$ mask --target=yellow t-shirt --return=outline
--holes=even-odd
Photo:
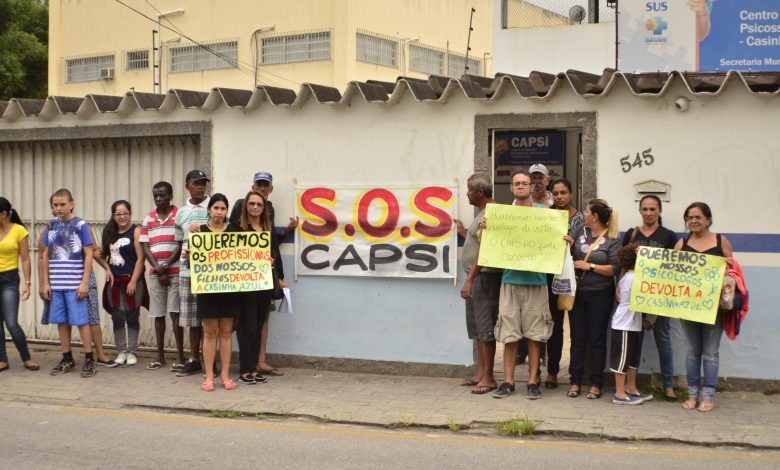
[[[22,226],[17,224],[13,224],[11,229],[5,237],[0,242],[0,272],[4,272],[18,269],[19,263],[20,243],[27,243],[26,239],[29,235],[28,231]]]

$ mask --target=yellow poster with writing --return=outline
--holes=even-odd
[[[715,324],[726,265],[725,258],[707,254],[642,246],[639,250],[631,292],[630,307],[633,311],[670,317],[710,324]]]
[[[486,206],[486,227],[482,233],[478,264],[482,266],[547,273],[558,274],[562,272],[564,256],[567,245],[563,238],[568,229],[568,212],[560,210],[492,204]]]
[[[273,284],[270,248],[271,232],[225,232],[191,233],[189,237],[189,260],[191,272],[191,293],[202,294],[267,290],[273,288]]]

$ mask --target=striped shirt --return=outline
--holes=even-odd
[[[170,258],[171,254],[175,251],[183,239],[177,233],[175,220],[178,210],[177,206],[173,205],[170,214],[163,220],[161,220],[157,210],[153,210],[144,218],[139,239],[140,243],[148,243],[150,251],[159,264]],[[179,260],[169,265],[167,272],[168,275],[179,275]],[[150,277],[157,277],[154,270],[150,269],[149,274]]]
[[[190,273],[188,259],[184,256],[187,251],[188,242],[188,238],[190,231],[190,226],[194,223],[200,225],[205,224],[209,221],[208,208],[209,199],[208,197],[199,204],[192,204],[189,198],[185,207],[179,208],[178,212],[175,218],[176,228],[176,234],[183,242],[180,270],[180,277],[190,278]]]
[[[76,216],[67,221],[56,218],[49,222],[45,228],[42,241],[47,248],[49,264],[49,282],[52,290],[59,291],[77,290],[82,281],[84,273],[84,247],[90,247],[93,243],[92,235],[86,222]]]

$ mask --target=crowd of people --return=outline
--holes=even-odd
[[[280,288],[286,287],[279,247],[281,239],[298,226],[296,217],[281,231],[275,231],[273,206],[267,198],[273,190],[273,176],[263,171],[254,174],[251,188],[244,199],[236,200],[229,214],[229,200],[222,193],[208,194],[209,179],[203,171],[195,169],[187,173],[184,184],[190,196],[182,207],[172,204],[174,191],[171,183],[162,180],[152,187],[155,209],[145,216],[141,225],[134,224],[131,204],[125,200],[115,200],[98,245],[89,225],[75,214],[74,198],[68,189],[59,189],[49,197],[53,217],[45,226],[38,240],[39,295],[44,302],[41,323],[57,325],[63,358],[49,371],[52,376],[74,371],[76,364],[71,347],[72,326],[78,328],[85,356],[80,375],[86,378],[96,374],[98,365],[112,368],[121,365],[137,365],[141,307],[154,319],[157,355],[145,368],[155,370],[167,366],[164,347],[167,315],[171,317],[176,348],[176,360],[169,369],[180,377],[206,372],[201,389],[208,392],[215,390],[215,375],[219,374],[222,387],[227,390],[235,389],[238,383],[229,376],[233,331],[237,332],[239,351],[239,382],[248,385],[268,382],[267,376],[280,376],[284,373],[268,364],[266,357],[269,313],[274,306],[272,290],[201,295],[191,294],[188,241],[189,232],[271,231],[271,252],[274,282]],[[41,367],[32,359],[24,332],[18,322],[19,303],[30,298],[32,268],[30,259],[29,236],[17,212],[6,198],[0,197],[0,339],[7,327],[26,369],[34,371]],[[94,260],[105,270],[106,283],[102,292],[102,305],[112,319],[117,355],[113,360],[105,355],[100,324],[98,287],[92,267]],[[0,343],[0,372],[10,368],[3,338]],[[189,330],[189,360],[184,357],[184,327]],[[220,372],[215,367],[217,349],[220,353]],[[20,263],[24,282],[19,277]],[[201,342],[204,366],[201,362]]]
[[[491,224],[485,217],[486,205],[495,203],[490,175],[478,173],[467,179],[467,198],[477,210],[472,224],[467,228],[458,221],[458,231],[465,240],[461,260],[467,275],[460,294],[466,304],[467,336],[476,343],[477,371],[460,385],[472,387],[472,394],[491,394],[495,398],[504,398],[515,392],[515,371],[518,360],[527,359],[529,371],[526,399],[540,399],[542,385],[547,389],[557,389],[563,346],[564,311],[568,311],[570,338],[569,386],[566,395],[574,399],[583,394],[590,400],[600,399],[605,386],[604,373],[607,363],[607,342],[610,341],[609,370],[615,374],[615,392],[611,401],[616,404],[637,405],[652,399],[654,395],[640,392],[635,383],[641,357],[643,330],[651,330],[658,348],[665,400],[676,401],[670,324],[679,320],[630,311],[629,300],[638,247],[645,246],[699,252],[730,258],[733,252],[726,237],[710,231],[713,219],[709,206],[702,202],[694,202],[683,212],[688,235],[679,241],[676,234],[662,225],[662,202],[656,195],[646,195],[638,202],[642,224],[628,230],[620,241],[617,211],[602,199],[591,199],[580,212],[572,204],[572,185],[565,177],[552,181],[548,170],[543,164],[534,164],[527,170],[516,170],[511,177],[512,205],[563,210],[568,213],[568,231],[565,238],[572,256],[577,282],[573,305],[567,306],[552,290],[552,274],[479,266],[478,261],[482,230]],[[718,371],[718,348],[724,330],[720,313],[714,325],[679,319],[687,341],[686,365],[689,396],[682,408],[704,412],[712,410]],[[504,381],[499,385],[492,373],[497,341],[504,344]],[[542,383],[541,365],[545,347],[547,376]],[[522,343],[526,343],[527,352],[517,353]]]

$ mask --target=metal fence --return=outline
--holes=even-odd
[[[614,2],[606,0],[502,0],[502,28],[527,28],[557,26],[581,24],[600,22],[614,22],[616,17],[615,13]]]

